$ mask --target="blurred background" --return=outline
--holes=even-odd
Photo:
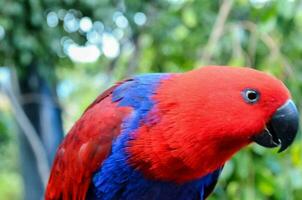
[[[48,176],[50,166],[57,146],[75,121],[94,98],[114,82],[135,74],[154,72],[181,72],[205,65],[251,66],[272,74],[283,80],[292,92],[295,101],[301,109],[302,99],[302,2],[298,0],[158,0],[149,1],[134,0],[0,0],[0,200],[32,200],[41,199]],[[299,200],[302,196],[302,141],[300,133],[293,147],[281,154],[276,154],[277,150],[268,151],[256,145],[252,145],[235,156],[226,166],[215,192],[209,199],[214,200],[240,199],[247,200],[261,199],[278,200]]]

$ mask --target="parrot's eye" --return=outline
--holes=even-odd
[[[254,103],[258,102],[260,96],[259,92],[253,89],[245,89],[242,93],[242,95],[245,101],[250,104],[254,104]]]

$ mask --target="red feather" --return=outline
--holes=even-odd
[[[251,137],[261,132],[275,111],[289,99],[289,92],[281,81],[262,72],[246,68],[216,67],[206,67],[181,74],[163,80],[157,89],[153,97],[157,107],[150,112],[147,119],[148,123],[141,124],[135,133],[135,140],[129,141],[127,149],[129,155],[129,161],[136,169],[141,171],[149,178],[158,180],[171,181],[182,183],[200,178],[218,169],[238,151],[243,147],[251,143]],[[241,91],[249,87],[261,90],[261,101],[252,106],[243,100]]]
[[[112,140],[118,136],[120,132],[121,124],[130,111],[130,108],[124,107],[117,107],[117,103],[113,103],[110,98],[112,92],[120,83],[108,89],[95,100],[86,110],[81,118],[76,123],[70,131],[59,148],[53,165],[45,197],[46,200],[57,200],[62,199],[67,200],[84,200],[85,198],[91,182],[92,175],[101,165],[108,155],[111,149]]]

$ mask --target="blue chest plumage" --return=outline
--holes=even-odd
[[[90,199],[111,200],[115,199],[132,200],[170,200],[194,200],[203,199],[207,189],[217,182],[221,169],[219,169],[212,173],[200,179],[180,185],[176,183],[152,180],[147,179],[140,173],[127,164],[127,155],[124,149],[128,142],[132,137],[131,133],[138,128],[139,124],[144,122],[145,117],[155,104],[150,97],[154,93],[157,86],[162,79],[167,78],[170,74],[151,74],[137,77],[131,81],[126,82],[119,86],[113,91],[112,98],[112,102],[118,102],[120,106],[131,106],[134,110],[130,118],[126,119],[122,126],[122,131],[119,137],[113,142],[112,151],[108,157],[103,163],[99,170],[94,174],[91,188],[90,189]]]

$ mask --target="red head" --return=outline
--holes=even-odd
[[[262,72],[247,68],[213,67],[206,67],[170,77],[162,82],[153,97],[156,104],[154,111],[150,114],[150,118],[157,117],[157,122],[143,125],[136,133],[136,138],[130,142],[128,149],[131,155],[130,160],[131,164],[143,171],[148,177],[183,182],[199,178],[219,168],[236,152],[254,140],[263,145],[272,147],[280,144],[283,151],[292,141],[297,131],[298,122],[297,111],[292,101],[286,108],[291,107],[290,116],[294,124],[290,124],[291,131],[287,137],[285,133],[288,129],[279,134],[272,126],[267,126],[280,108],[290,100],[290,93],[281,81]],[[286,120],[286,127],[292,122]]]

